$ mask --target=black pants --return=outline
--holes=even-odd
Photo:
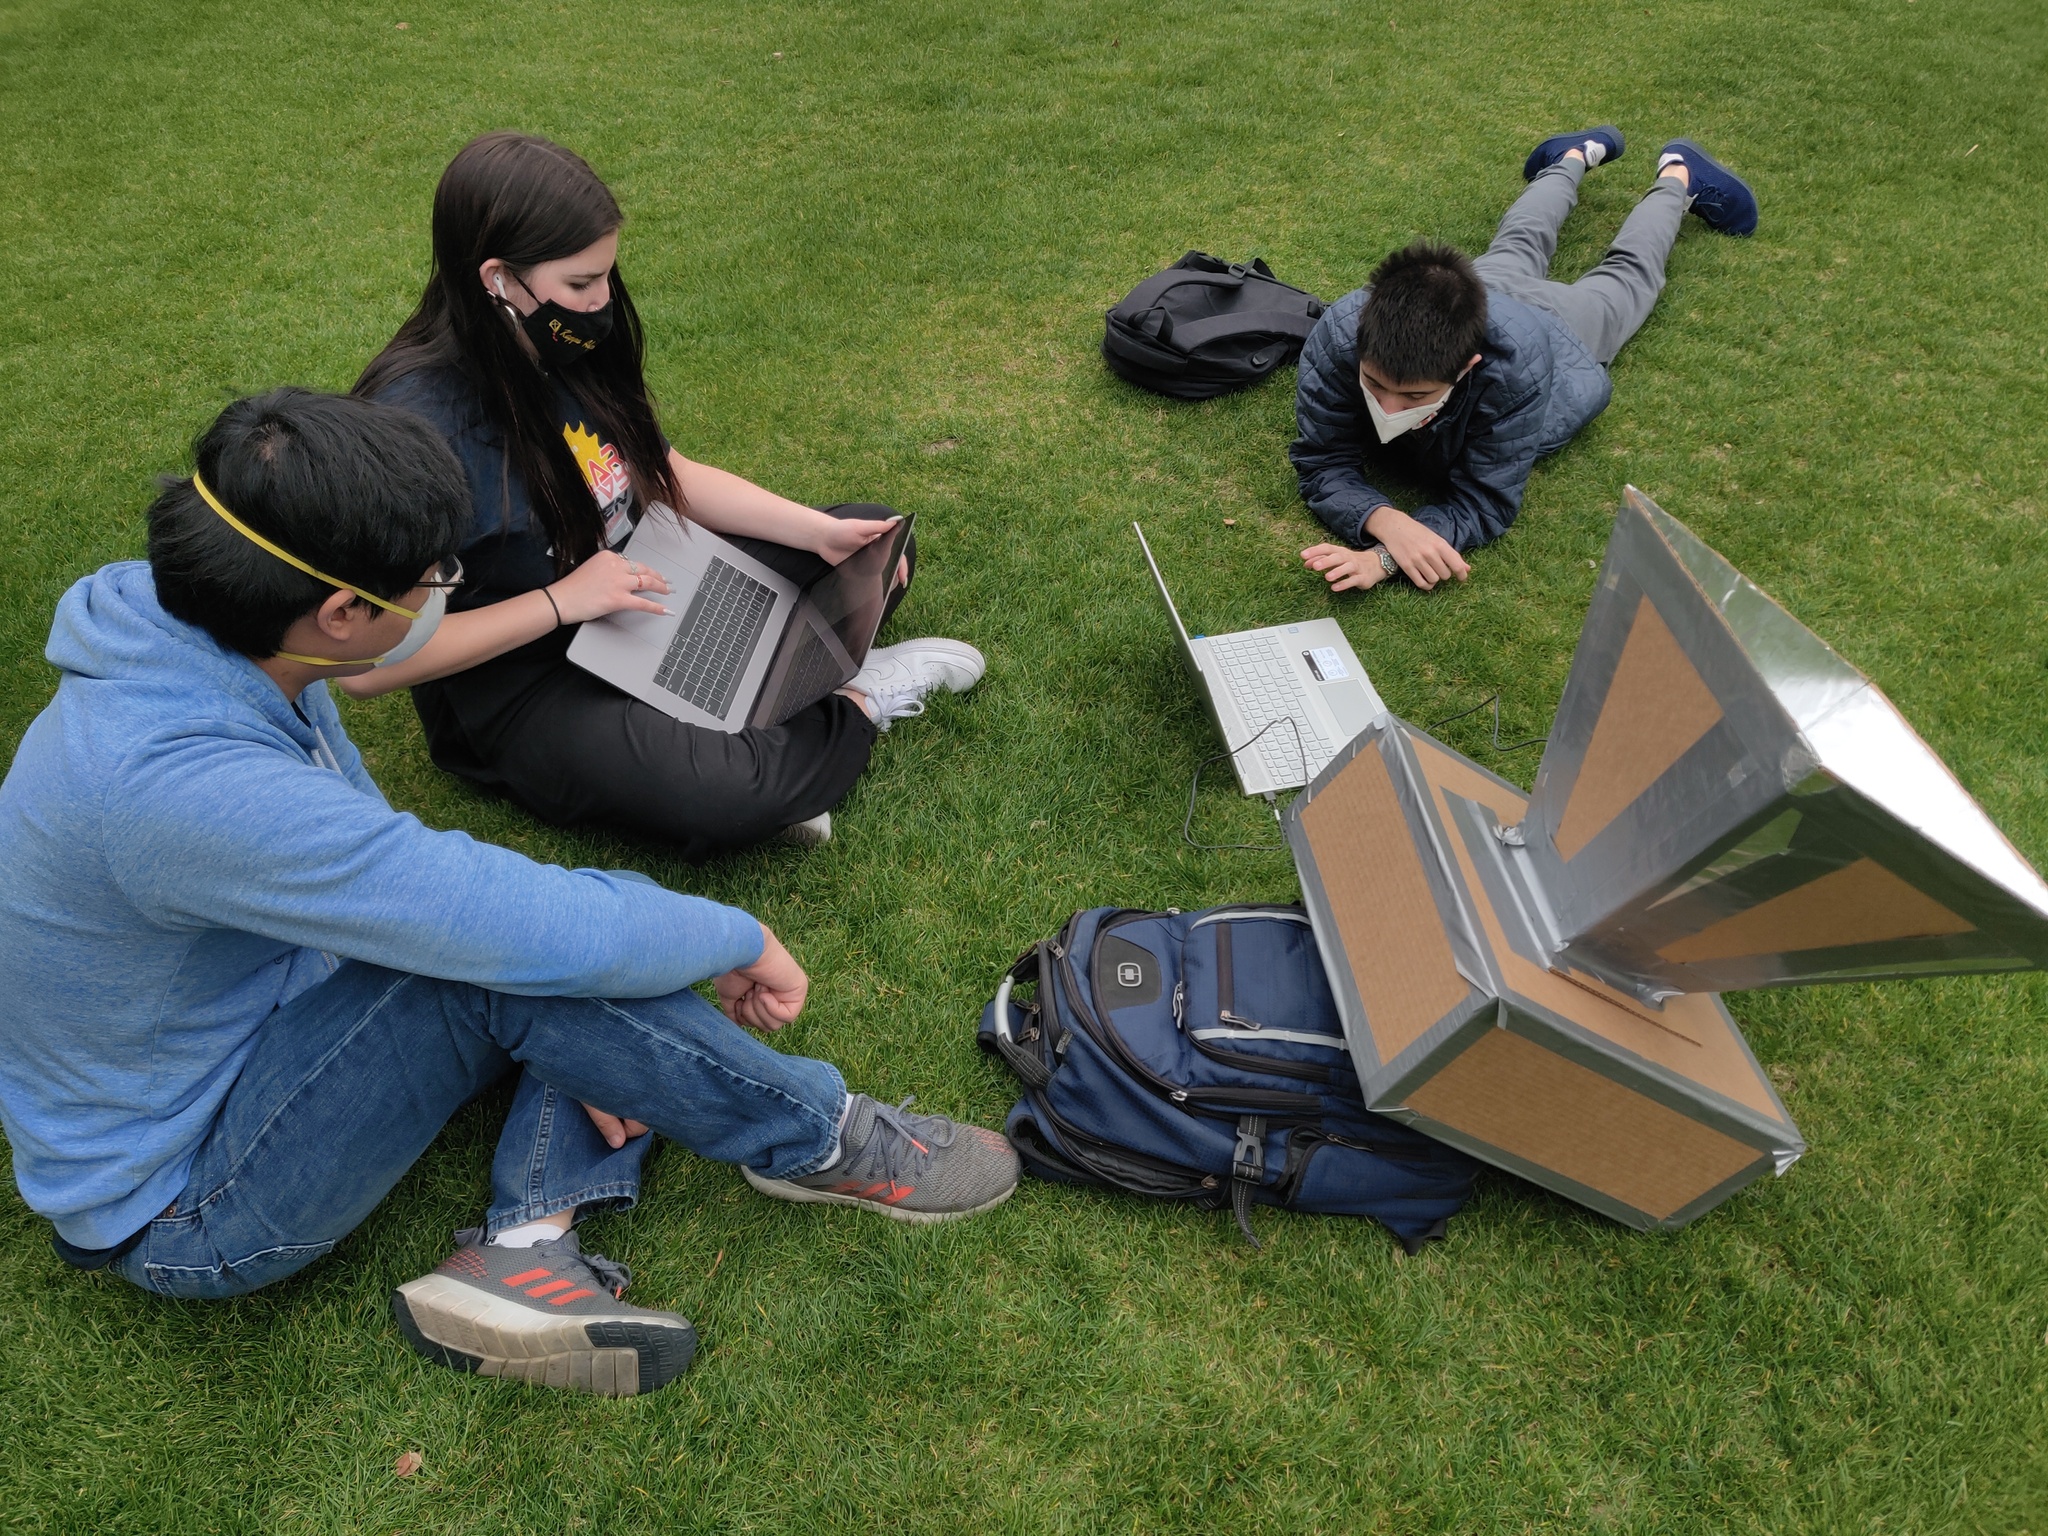
[[[507,797],[543,820],[560,825],[607,825],[672,843],[687,860],[752,843],[837,805],[865,769],[877,732],[860,706],[835,693],[778,725],[730,733],[680,722],[566,661],[573,625],[467,671],[412,690],[435,764]],[[807,585],[830,568],[818,555],[757,539],[739,538],[731,542],[798,585]],[[872,504],[841,504],[823,509],[835,517],[890,518],[892,509]],[[908,585],[891,595],[885,624]]]

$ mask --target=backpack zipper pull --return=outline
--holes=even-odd
[[[1180,1031],[1184,1029],[1183,1009],[1184,1005],[1184,981],[1176,981],[1172,1002],[1172,1009],[1176,1030]]]
[[[1262,1030],[1262,1026],[1258,1021],[1242,1017],[1234,1013],[1225,1010],[1218,1013],[1219,1021],[1225,1025],[1254,1031]]]

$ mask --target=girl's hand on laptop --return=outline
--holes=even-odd
[[[763,924],[763,954],[751,965],[735,969],[716,978],[715,985],[721,1008],[734,1022],[769,1033],[778,1030],[798,1017],[807,995],[808,977],[777,937]]]
[[[672,591],[669,583],[655,568],[612,550],[600,550],[570,573],[544,589],[552,597],[563,624],[574,624],[624,610],[638,610],[665,614],[670,611],[650,594],[664,595]]]
[[[1307,568],[1324,576],[1332,591],[1364,590],[1389,578],[1378,557],[1378,549],[1363,551],[1323,542],[1303,550],[1301,555]]]
[[[833,565],[838,564],[896,526],[902,518],[876,519],[840,519],[821,512],[817,514],[818,524],[812,550]]]

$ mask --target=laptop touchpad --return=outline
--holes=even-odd
[[[1353,739],[1373,722],[1374,713],[1367,689],[1357,680],[1321,684],[1320,689],[1322,698],[1333,714],[1346,742]]]

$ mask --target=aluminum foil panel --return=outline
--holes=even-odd
[[[1620,511],[1525,820],[1504,849],[1513,888],[1538,910],[1554,962],[1656,1001],[1673,994],[1828,981],[2027,968],[2048,964],[2048,887],[1878,688],[1668,514],[1631,487]]]

